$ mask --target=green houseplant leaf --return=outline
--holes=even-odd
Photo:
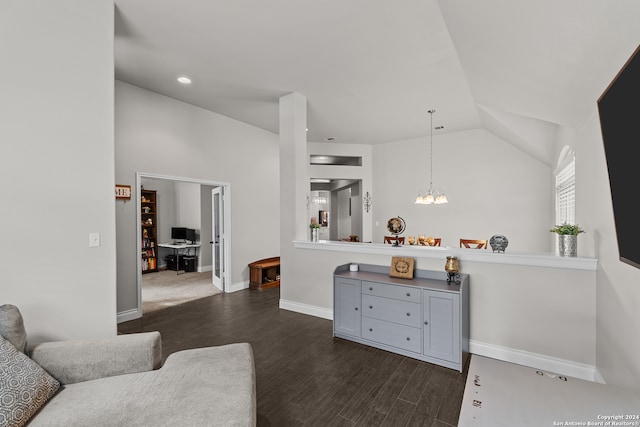
[[[560,235],[577,235],[585,232],[578,224],[572,224],[564,223],[560,225],[556,225],[549,231],[556,233]]]

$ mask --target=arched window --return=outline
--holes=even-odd
[[[560,154],[555,172],[556,204],[556,224],[560,224],[564,223],[575,224],[575,151],[568,146],[564,146]]]

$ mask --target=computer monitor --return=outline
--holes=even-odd
[[[172,227],[171,232],[171,238],[174,240],[187,241],[191,243],[195,243],[196,239],[196,230],[184,227]]]

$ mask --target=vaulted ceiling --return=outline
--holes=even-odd
[[[381,0],[116,0],[115,62],[117,79],[274,132],[278,132],[278,98],[295,91],[308,98],[308,140],[320,142],[335,137],[335,142],[373,144],[424,136],[429,133],[428,109],[436,109],[433,126],[444,125],[447,132],[483,127],[549,165],[556,125],[579,127],[595,110],[597,99],[640,42],[640,0],[401,0],[393,2]],[[184,74],[194,82],[186,87],[175,79]]]

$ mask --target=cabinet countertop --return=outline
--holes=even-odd
[[[341,277],[349,279],[354,279],[364,281],[369,281],[383,283],[388,283],[396,285],[411,287],[417,287],[456,293],[460,293],[460,285],[454,283],[448,284],[445,280],[426,278],[415,277],[412,279],[407,279],[395,278],[378,272],[364,271],[350,272],[352,271],[341,271],[334,274],[335,277]]]

